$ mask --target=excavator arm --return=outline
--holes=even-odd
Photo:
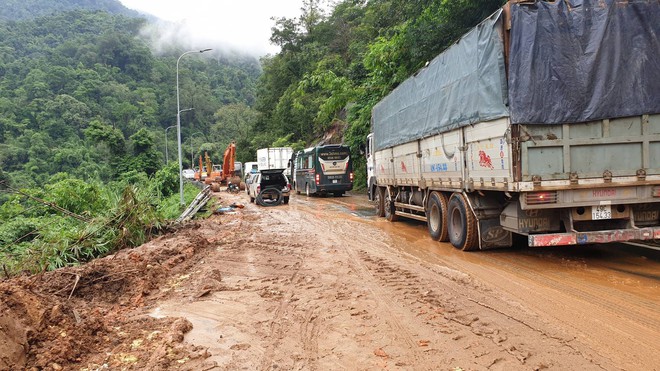
[[[235,142],[231,142],[224,153],[222,169],[222,180],[225,181],[230,178],[234,175],[234,168],[235,158],[236,146]]]

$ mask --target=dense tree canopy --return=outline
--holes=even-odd
[[[177,53],[157,57],[137,35],[146,20],[99,12],[76,10],[40,18],[0,23],[0,48],[3,52],[0,67],[0,165],[8,178],[21,178],[19,183],[25,186],[42,184],[52,174],[63,171],[84,179],[109,180],[128,170],[142,171],[152,175],[164,162],[165,128],[176,123],[175,72]],[[260,72],[258,62],[250,57],[212,55],[185,58],[180,65],[180,83],[181,105],[192,110],[182,114],[184,140],[194,131],[210,132],[215,112],[225,104],[252,104],[255,99],[255,82]],[[140,153],[135,153],[136,145],[147,137],[150,149],[139,147]]]
[[[33,0],[3,0],[3,5],[0,9],[0,20],[16,20],[27,19],[49,15],[63,11],[80,10],[100,10],[112,13],[133,16],[137,16],[138,12],[128,9],[116,0],[59,0],[55,1]]]

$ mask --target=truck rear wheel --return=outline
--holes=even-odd
[[[395,210],[394,201],[391,197],[389,193],[383,192],[387,194],[386,195],[384,199],[384,215],[387,220],[391,222],[394,222],[398,220],[398,215],[395,214]]]
[[[427,208],[427,225],[431,236],[433,240],[446,242],[448,239],[448,229],[447,225],[448,219],[448,201],[445,194],[433,191],[430,195]]]
[[[469,208],[467,201],[464,195],[459,193],[454,193],[449,200],[448,211],[448,231],[449,239],[452,245],[457,248],[464,251],[470,251],[478,248],[478,232],[476,219]]]
[[[376,215],[378,217],[384,217],[385,215],[384,200],[384,188],[382,187],[376,187],[374,191],[374,199],[375,203]]]

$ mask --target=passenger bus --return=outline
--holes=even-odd
[[[295,157],[294,164],[294,187],[298,194],[303,192],[307,195],[331,193],[336,196],[341,196],[347,191],[352,190],[354,177],[349,147],[341,145],[327,145],[309,148],[298,152]]]

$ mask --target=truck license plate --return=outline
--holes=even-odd
[[[336,179],[332,180],[332,183],[338,183],[338,181],[339,180]]]
[[[592,220],[596,220],[611,219],[612,217],[611,209],[611,205],[600,205],[598,206],[593,206],[592,209]]]

